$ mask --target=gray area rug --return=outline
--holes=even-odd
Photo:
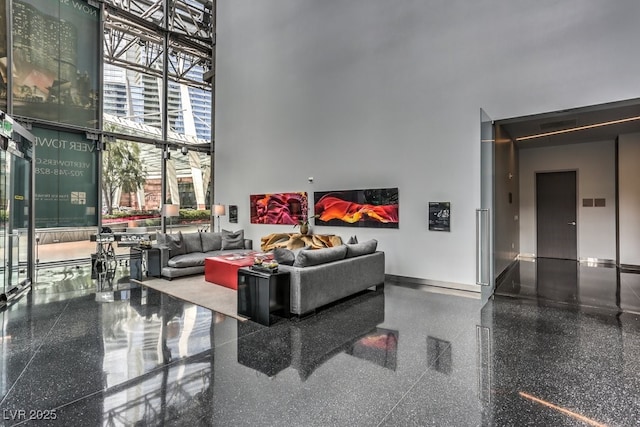
[[[174,297],[209,309],[233,318],[243,321],[248,320],[237,314],[237,291],[205,281],[203,275],[197,275],[181,278],[177,278],[170,281],[157,278],[146,279],[143,281],[131,280],[134,282],[167,294]]]

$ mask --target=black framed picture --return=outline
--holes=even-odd
[[[450,231],[450,202],[429,202],[429,231]]]
[[[232,223],[237,223],[238,221],[238,209],[237,205],[229,205],[229,222]]]

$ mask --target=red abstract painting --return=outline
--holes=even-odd
[[[308,214],[308,200],[306,192],[298,192],[294,193],[278,193],[254,195],[250,195],[250,221],[254,224],[282,224],[293,225],[298,224],[299,220],[305,218]]]

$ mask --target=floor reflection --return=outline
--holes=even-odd
[[[332,309],[331,316],[321,315],[299,321],[285,322],[249,335],[246,330],[255,328],[251,322],[240,322],[238,326],[238,339],[237,344],[238,362],[270,377],[291,366],[298,372],[301,380],[306,381],[318,367],[339,353],[345,354],[375,363],[383,367],[395,370],[398,332],[376,327],[384,321],[384,292],[371,292]]]
[[[496,295],[537,299],[580,307],[592,307],[624,312],[640,313],[640,274],[633,272],[624,271],[612,266],[592,265],[575,261],[543,258],[539,258],[535,260],[520,260],[496,282]]]
[[[496,296],[483,308],[477,294],[386,284],[384,291],[361,294],[303,319],[283,319],[270,327],[229,317],[130,283],[125,265],[112,277],[91,280],[89,265],[44,272],[32,292],[0,312],[0,414],[12,414],[25,407],[56,411],[55,425],[346,425],[361,426],[450,425],[454,426],[503,425],[633,425],[640,416],[640,362],[640,316],[619,311],[637,311],[640,275],[572,263],[522,262],[509,272],[499,290],[510,297]],[[22,420],[4,418],[3,425],[21,425]],[[584,309],[597,303],[609,310]]]
[[[555,302],[545,300],[517,299],[498,296],[482,309],[482,324],[489,331],[491,345],[480,359],[478,377],[490,383],[491,393],[484,394],[483,425],[560,425],[627,426],[636,425],[640,415],[640,407],[636,397],[640,389],[637,377],[640,366],[637,362],[638,340],[638,316],[628,313],[616,313],[606,310],[584,310],[579,306],[559,308]]]

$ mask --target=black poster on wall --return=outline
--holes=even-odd
[[[232,223],[237,223],[238,221],[238,209],[237,205],[229,205],[229,222]]]
[[[429,230],[434,231],[450,231],[450,202],[429,202]]]

